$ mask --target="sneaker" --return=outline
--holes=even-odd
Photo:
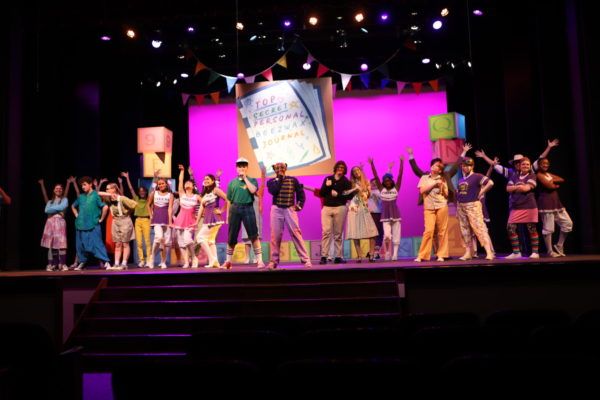
[[[385,257],[385,261],[390,261],[391,259],[391,255],[388,253],[386,253]]]
[[[558,253],[561,257],[565,257],[567,255],[565,255],[563,246],[558,246],[560,245],[556,244],[553,246],[557,254]]]
[[[189,262],[188,264],[187,262],[181,267],[184,269],[190,268]]]
[[[337,264],[345,264],[346,262],[347,261],[339,257],[337,257],[334,259],[334,263]]]
[[[58,268],[62,271],[69,271],[69,267],[65,264],[64,264]]]
[[[460,257],[459,256],[459,260],[463,261],[470,260],[474,257],[470,256],[472,255],[468,255],[466,254],[464,255]]]
[[[74,268],[74,270],[79,271],[83,270],[85,267],[85,262],[83,262],[79,264]]]
[[[268,269],[275,269],[277,268],[277,264],[273,262],[270,262],[267,266]]]
[[[313,266],[310,260],[304,263],[304,267],[309,268],[311,268]]]
[[[78,264],[76,263],[74,263],[68,268],[72,269],[76,269],[78,266]]]
[[[160,264],[160,268],[163,269],[167,269],[167,266],[165,262],[163,262]]]
[[[144,266],[148,266],[147,265],[144,261],[140,261],[138,265],[139,268],[143,268]]]
[[[327,262],[333,262],[334,260],[334,258],[332,257],[327,257]]]
[[[397,261],[397,259],[398,259],[396,255],[392,256],[391,260],[393,261]]]
[[[54,266],[50,264],[49,263],[46,267],[46,271],[51,272],[49,271],[54,271]]]
[[[438,257],[437,260],[439,262],[443,262],[446,260],[442,257]]]
[[[486,255],[485,259],[487,260],[491,260],[495,259],[495,255],[493,254],[489,254],[491,255]]]
[[[327,264],[328,259],[325,257],[321,257],[320,262],[319,260],[319,264],[323,265],[326,264]]]
[[[264,262],[259,262],[258,264],[257,262],[257,267],[258,269],[262,269],[266,268],[266,264],[265,266]],[[271,265],[271,264],[272,263],[268,264]]]
[[[218,261],[219,260],[215,260],[212,264],[212,268],[220,268],[221,266]]]
[[[154,263],[152,262],[147,262],[145,266],[150,269],[154,269]]]
[[[104,263],[103,266],[105,269],[110,269],[108,268],[112,266],[110,264],[108,261]]]
[[[206,264],[208,265],[204,265],[204,268],[211,269],[209,268],[213,268],[213,265],[211,264]]]
[[[540,258],[539,253],[535,252],[534,252],[528,257],[531,259],[538,259]]]
[[[520,252],[518,253],[512,253],[509,255],[503,258],[506,259],[514,259],[521,258],[522,256]]]
[[[413,260],[415,262],[422,262],[422,259],[418,257]]]
[[[128,270],[128,264],[125,262],[124,261],[121,265],[121,269],[124,270]]]
[[[232,264],[231,261],[225,261],[225,263],[224,263],[219,267],[222,269],[230,269],[232,268]]]

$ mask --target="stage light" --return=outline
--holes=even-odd
[[[467,64],[470,69],[472,67],[472,63],[469,61],[468,60]]]
[[[413,25],[409,28],[413,31],[418,31],[419,29],[420,28],[416,25]]]
[[[318,18],[314,16],[310,17],[308,21],[309,23],[310,24],[314,26],[317,25],[318,21]]]
[[[422,63],[425,64],[429,64],[431,60],[428,58],[424,58],[423,60],[422,58]]]
[[[306,70],[310,70],[311,68],[311,64],[307,62],[303,64],[303,69]]]
[[[437,63],[435,64],[436,68],[436,69],[440,69],[441,68],[441,64]]]
[[[455,68],[455,64],[454,63],[450,63],[451,68],[455,69],[453,68]]]
[[[136,34],[134,30],[130,29],[129,28],[126,32],[127,37],[131,38],[131,39],[135,38]]]
[[[344,18],[341,16],[337,16],[336,18],[337,20],[341,20]]]
[[[441,12],[442,13],[440,13],[442,17],[445,17],[449,15],[449,11],[448,8],[444,8]]]
[[[291,27],[292,24],[290,20],[287,19],[283,21],[283,25],[286,29],[287,28]]]
[[[357,13],[354,17],[357,22],[362,22],[364,19],[365,18],[363,13],[362,12],[358,12],[360,13]]]
[[[189,33],[193,33],[195,32],[195,28],[191,26],[190,25],[187,29],[188,34]]]
[[[388,20],[389,18],[389,14],[385,13],[381,13],[383,14],[380,14],[380,20],[384,22]]]
[[[182,73],[179,75],[183,78],[188,78],[189,76],[190,75],[186,73]]]
[[[361,64],[360,69],[363,71],[367,71],[368,69],[368,65],[366,63],[362,63],[364,64]]]
[[[106,36],[102,36],[100,39],[103,41],[110,41],[111,39],[110,37],[105,35]]]
[[[250,37],[249,40],[249,41],[253,41],[257,39],[257,37],[258,36],[254,35]]]
[[[366,34],[367,34],[369,33],[367,29],[363,27],[361,27],[361,31]]]
[[[441,22],[443,21],[437,20],[433,23],[433,29],[438,30],[442,27],[443,23]]]
[[[151,43],[153,48],[157,49],[161,47],[162,43],[162,41],[158,40],[152,40],[152,42]]]
[[[240,79],[244,79],[245,75],[241,72],[237,74],[237,78]]]
[[[156,82],[156,87],[160,87],[161,86],[161,82],[159,81]]]
[[[242,22],[237,22],[236,25],[236,29],[241,31],[242,30],[244,29],[244,26]]]
[[[173,85],[176,85],[178,81],[179,80],[175,79],[173,81]]]
[[[473,11],[473,14],[477,16],[479,16],[483,15],[483,12],[480,10],[477,9]]]

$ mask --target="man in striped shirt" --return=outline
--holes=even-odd
[[[279,262],[280,248],[284,227],[286,225],[299,256],[305,267],[312,267],[309,256],[304,243],[298,221],[297,211],[302,210],[305,200],[305,194],[302,186],[295,177],[286,176],[287,164],[280,162],[272,166],[277,176],[271,179],[267,183],[268,191],[273,197],[273,204],[271,208],[270,218],[271,234],[271,245],[270,262],[267,268],[276,269]]]

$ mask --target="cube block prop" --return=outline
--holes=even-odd
[[[220,264],[224,263],[226,259],[226,251],[227,245],[224,243],[218,243],[216,244],[217,252],[217,257]]]
[[[409,258],[415,257],[415,251],[413,248],[413,239],[410,237],[402,237],[401,240],[397,256],[400,257],[411,257]]]
[[[280,255],[279,253],[280,262],[286,262],[290,261],[290,242],[284,242],[282,241],[280,245]]]
[[[242,243],[237,243],[234,249],[233,255],[232,258],[232,262],[237,263],[244,263],[246,259],[246,249],[244,244]]]
[[[289,241],[290,253],[290,261],[295,261],[299,262],[301,261],[297,251],[296,247],[293,242]],[[304,241],[304,244],[306,249],[310,256],[311,253],[310,250],[310,241]]]
[[[312,240],[314,241],[310,241],[310,246],[308,250],[309,250],[310,258],[313,260],[319,260],[321,257],[321,241],[319,240]]]
[[[440,158],[444,164],[449,163],[455,163],[462,152],[464,143],[464,139],[441,139],[432,143],[432,158]]]
[[[261,242],[262,258],[263,262],[267,263],[268,262],[270,261],[270,243],[268,242]]]
[[[144,128],[138,128],[137,133],[138,153],[172,153],[173,132],[165,127],[146,127]]]
[[[444,114],[429,116],[430,140],[433,142],[442,139],[466,139],[466,132],[465,115],[454,112]]]
[[[464,254],[465,250],[464,244],[460,232],[460,228],[458,218],[455,216],[449,216],[448,221],[448,228],[447,232],[448,240],[449,256],[461,256]]]
[[[141,155],[142,161],[142,169],[144,177],[153,177],[155,172],[155,171],[159,171],[158,176],[171,178],[172,162],[172,152],[164,153],[155,153],[151,152],[149,153],[144,153]]]
[[[369,253],[370,250],[369,245],[369,240],[367,239],[361,239],[360,241],[361,253],[363,258],[366,257],[367,253]],[[351,258],[355,259],[358,255],[357,254],[356,249],[352,240],[349,240],[351,249]]]
[[[343,243],[343,252],[342,257],[345,259],[351,258],[352,254],[352,249],[351,251],[352,245],[350,240],[344,240]]]

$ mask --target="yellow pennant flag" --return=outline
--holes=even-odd
[[[276,64],[277,64],[287,69],[287,60],[285,55],[278,60]]]

